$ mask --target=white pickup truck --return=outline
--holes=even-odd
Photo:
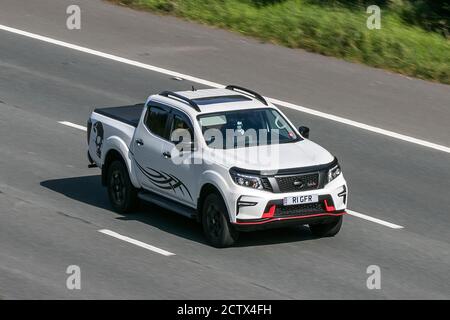
[[[313,235],[320,237],[336,235],[340,230],[347,203],[347,186],[337,159],[323,148],[308,139],[310,130],[306,127],[296,129],[280,110],[256,92],[240,87],[231,85],[221,89],[209,89],[175,92],[166,91],[149,97],[144,104],[119,107],[94,109],[88,121],[88,157],[90,165],[101,168],[103,185],[107,187],[109,197],[112,207],[121,214],[134,210],[140,198],[202,222],[206,239],[215,247],[231,246],[237,240],[239,232],[265,228],[292,225],[308,225]]]

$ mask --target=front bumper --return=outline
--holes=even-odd
[[[335,219],[345,214],[347,203],[347,186],[344,177],[341,175],[321,189],[300,192],[282,193],[275,193],[264,191],[249,192],[248,188],[242,187],[228,199],[234,199],[228,206],[234,208],[231,221],[236,228],[241,230],[254,229],[261,229],[296,224],[306,224],[324,222]],[[283,205],[283,197],[303,195],[318,195],[318,202],[310,204],[302,204],[291,206],[287,206]]]
[[[332,213],[323,213],[307,215],[287,217],[279,217],[244,221],[238,220],[233,224],[236,230],[241,231],[247,231],[262,230],[266,229],[286,227],[288,226],[303,225],[319,223],[326,223],[331,222],[341,216],[345,215],[347,213],[344,211],[337,211]]]

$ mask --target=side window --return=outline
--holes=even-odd
[[[171,125],[170,134],[170,140],[172,140],[172,142],[178,142],[180,141],[180,137],[183,137],[182,141],[183,140],[188,139],[192,141],[193,141],[193,135],[192,128],[189,121],[183,117],[177,114],[175,114]]]
[[[155,106],[149,106],[149,110],[147,116],[145,120],[145,124],[150,131],[154,134],[159,136],[165,138],[165,130],[168,117],[168,112],[162,108]]]

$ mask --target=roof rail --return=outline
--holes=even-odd
[[[170,98],[171,97],[173,97],[183,101],[187,103],[193,108],[197,111],[199,112],[201,111],[197,104],[192,100],[188,98],[173,92],[169,91],[164,91],[159,94],[159,95]]]
[[[247,89],[246,88],[234,85],[228,85],[224,88],[226,89],[236,91],[238,91],[249,94],[267,106],[268,104],[264,97],[254,91]]]

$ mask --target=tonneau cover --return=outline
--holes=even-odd
[[[137,127],[144,105],[143,103],[139,104],[125,106],[113,107],[99,108],[95,109],[94,112],[114,119],[123,122],[132,126]]]

